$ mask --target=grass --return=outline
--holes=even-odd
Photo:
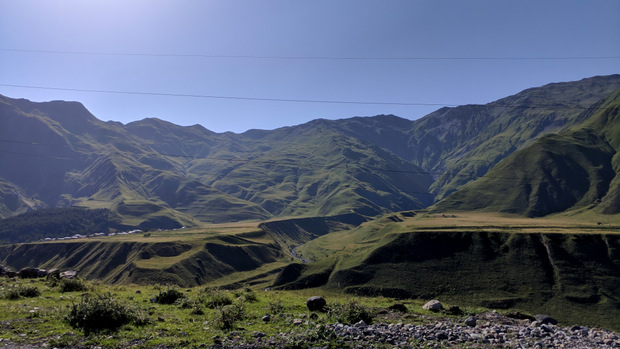
[[[374,321],[385,321],[389,319],[376,314],[396,301],[389,298],[353,297],[323,290],[279,291],[267,291],[244,288],[236,291],[218,290],[217,292],[231,299],[230,304],[210,309],[203,301],[204,287],[180,289],[186,299],[191,300],[193,305],[151,303],[150,298],[162,291],[162,286],[117,286],[89,283],[90,292],[84,296],[79,292],[62,293],[56,288],[50,287],[42,280],[13,280],[2,278],[0,282],[0,292],[16,286],[36,287],[42,291],[39,297],[12,300],[0,298],[0,313],[2,317],[0,336],[3,343],[56,347],[86,347],[99,346],[105,348],[134,347],[149,348],[160,346],[173,347],[197,347],[203,344],[212,345],[220,338],[227,338],[233,331],[244,340],[250,342],[254,341],[253,333],[262,332],[267,336],[278,337],[278,333],[289,333],[291,338],[306,331],[315,329],[317,325],[339,321],[352,322],[355,316],[372,314]],[[421,309],[423,300],[401,300],[409,309],[405,321],[414,322],[433,321],[432,314]],[[324,296],[332,312],[317,313],[317,319],[310,319],[305,303],[307,297],[318,294]],[[77,313],[104,315],[116,320],[108,326],[75,321]],[[264,322],[261,318],[266,314],[271,314],[271,322]],[[294,319],[303,319],[302,325],[293,325]],[[469,312],[478,312],[484,309],[464,308]],[[203,311],[195,312],[196,305],[201,305]],[[402,317],[391,321],[403,321]]]

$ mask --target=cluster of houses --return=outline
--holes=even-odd
[[[68,240],[86,238],[90,238],[104,236],[125,235],[132,234],[141,233],[144,231],[137,229],[133,230],[127,231],[126,232],[106,233],[95,233],[87,235],[80,234],[76,234],[72,236],[68,237],[52,238],[45,238],[40,241],[47,241]]]
[[[73,270],[69,270],[62,272],[58,269],[51,269],[49,270],[29,267],[23,268],[19,271],[14,271],[7,267],[0,264],[0,277],[5,276],[10,278],[17,277],[25,279],[36,278],[40,278],[44,277],[51,278],[51,277],[63,279],[72,279],[77,277],[77,271]]]

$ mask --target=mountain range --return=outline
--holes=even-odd
[[[620,74],[535,87],[485,105],[468,105],[441,109],[414,121],[390,115],[329,120],[319,119],[300,125],[270,130],[250,130],[241,134],[212,132],[199,125],[183,126],[152,118],[124,124],[99,120],[80,103],[60,101],[39,103],[0,96],[0,211],[0,219],[43,208],[76,206],[109,209],[126,225],[137,226],[146,222],[170,226],[290,217],[330,216],[351,213],[372,216],[384,213],[420,209],[436,204],[439,209],[483,209],[537,216],[574,209],[593,209],[605,213],[620,213],[620,130],[618,126]]]

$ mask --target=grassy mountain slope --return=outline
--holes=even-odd
[[[53,268],[78,270],[80,277],[118,284],[137,283],[141,284],[168,283],[186,286],[192,286],[209,283],[234,273],[251,271],[259,269],[268,274],[273,274],[282,265],[283,255],[279,247],[263,232],[255,230],[249,233],[246,228],[242,234],[222,234],[218,232],[189,231],[173,236],[166,232],[154,232],[148,237],[133,235],[118,235],[114,237],[51,242],[47,243],[30,243],[0,246],[0,264],[11,266],[18,270],[23,267],[34,266],[49,269]]]
[[[608,95],[620,87],[620,75],[597,77],[568,83],[556,83],[526,90],[517,94],[483,106],[466,106],[454,108],[444,108],[417,121],[410,142],[415,145],[415,161],[430,171],[443,173],[436,181],[431,189],[440,199],[460,188],[465,184],[481,176],[505,157],[527,145],[537,138],[545,134],[552,133],[583,122],[583,111]]]
[[[301,125],[269,131],[253,130],[240,134],[212,132],[198,125],[186,127],[151,118],[127,124],[99,121],[79,103],[58,101],[42,103],[0,97],[0,161],[5,165],[0,168],[0,217],[6,217],[40,207],[84,206],[91,208],[125,208],[121,216],[125,224],[138,224],[142,222],[175,221],[183,225],[211,222],[258,220],[275,217],[338,215],[353,212],[369,216],[390,212],[423,208],[484,174],[500,160],[544,135],[581,123],[592,115],[582,111],[620,86],[620,74],[542,86],[486,105],[443,108],[419,120],[411,121],[388,115],[337,120],[317,120]],[[605,188],[583,189],[585,183],[559,183],[531,190],[550,191],[549,197],[564,200],[557,192],[575,184],[581,187],[568,198],[577,204],[582,196],[597,196]],[[566,168],[598,166],[598,162],[587,163],[600,144],[575,143],[574,150],[581,158],[550,171],[554,173]],[[607,213],[616,210],[616,194],[601,199]],[[606,167],[588,181],[606,182],[610,173]],[[562,208],[525,208],[536,215]],[[602,147],[600,156],[606,160],[610,149]],[[613,181],[612,191],[618,191],[618,181]]]
[[[483,177],[458,191],[436,205],[438,210],[450,210],[459,209],[468,210],[477,209],[524,214],[530,216],[541,216],[557,212],[595,206],[604,200],[601,210],[608,213],[617,212],[618,192],[618,153],[620,142],[620,135],[617,124],[620,111],[620,89],[597,105],[594,113],[587,111],[587,122],[559,134],[546,135],[522,150],[506,158]]]
[[[598,226],[596,222],[574,221],[570,219],[530,219],[469,212],[462,212],[455,215],[396,214],[363,224],[356,229],[328,234],[309,242],[299,250],[303,256],[317,261],[310,264],[292,264],[286,267],[275,280],[275,286],[285,289],[323,287],[344,290],[348,293],[426,299],[435,298],[458,303],[501,309],[510,308],[528,312],[546,312],[566,322],[579,320],[585,323],[602,323],[612,327],[618,327],[620,303],[620,238],[617,221],[609,226]]]

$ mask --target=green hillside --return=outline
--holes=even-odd
[[[316,261],[310,264],[290,264],[275,278],[274,285],[282,289],[301,289],[311,287],[321,287],[361,295],[378,295],[401,298],[440,299],[456,303],[494,308],[553,314],[563,321],[597,324],[618,328],[620,303],[620,234],[617,217],[610,225],[564,218],[534,219],[468,212],[432,215],[420,212],[416,215],[407,213],[390,215],[364,224],[355,229],[327,234],[307,243],[300,250],[301,255]]]
[[[541,216],[562,211],[588,208],[607,213],[618,213],[618,185],[619,181],[618,152],[620,148],[620,132],[618,132],[618,118],[620,114],[620,89],[607,99],[584,113],[581,118],[587,117],[587,121],[564,132],[544,136],[522,150],[508,157],[488,172],[485,176],[461,189],[436,205],[437,210],[469,210],[480,209],[490,211],[516,213],[531,216]]]
[[[480,199],[462,208],[481,208],[534,215],[541,215],[600,203],[600,212],[617,213],[619,182],[614,177],[620,160],[615,156],[615,127],[595,124],[603,117],[593,111],[602,106],[601,101],[620,86],[620,74],[532,88],[489,104],[443,108],[414,122],[390,115],[332,120],[318,119],[305,124],[273,130],[251,130],[241,134],[212,132],[199,125],[179,126],[162,120],[151,118],[126,124],[100,121],[79,103],[58,101],[40,103],[0,97],[0,215],[2,219],[35,209],[77,206],[96,209],[104,208],[119,216],[121,225],[168,227],[239,221],[257,221],[273,218],[329,216],[353,213],[371,217],[388,213],[425,208],[484,175],[504,158],[531,145],[530,153],[520,153],[518,161],[544,164],[544,169],[537,172],[531,166],[504,169],[511,174],[497,173],[505,161],[487,177],[492,183],[479,186]],[[588,122],[581,135],[564,147],[567,135],[555,133]],[[500,201],[492,189],[513,181],[517,184]],[[614,125],[614,113],[609,110],[606,125]],[[561,162],[549,160],[575,154],[574,158]],[[574,178],[564,178],[562,173],[580,173]],[[591,130],[598,128],[610,134],[606,136]],[[457,207],[448,200],[441,207]]]

